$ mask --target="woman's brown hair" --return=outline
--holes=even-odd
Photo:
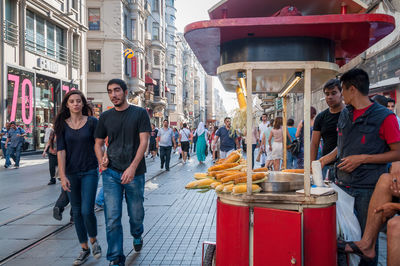
[[[273,128],[276,129],[280,129],[283,124],[283,120],[282,117],[276,117],[276,119],[274,121]]]

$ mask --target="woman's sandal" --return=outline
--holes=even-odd
[[[365,256],[364,254],[359,248],[353,241],[346,241],[338,240],[337,242],[337,246],[338,252],[348,254],[354,254],[360,256],[363,260],[368,261],[372,261],[375,259]],[[353,251],[347,251],[345,250],[346,244],[349,245],[352,250]]]

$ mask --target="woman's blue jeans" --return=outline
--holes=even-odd
[[[66,175],[70,182],[70,188],[71,192],[68,192],[68,196],[70,200],[75,227],[78,237],[80,243],[86,243],[88,240],[88,236],[92,238],[97,236],[97,222],[96,217],[94,211],[94,207],[97,189],[98,181],[98,169],[93,169],[89,171]]]
[[[119,259],[121,261],[125,261],[125,257],[123,253],[123,231],[121,222],[123,193],[125,192],[125,196],[127,205],[127,210],[129,218],[130,230],[131,235],[135,238],[140,238],[143,233],[144,207],[143,208],[144,194],[145,175],[138,175],[128,184],[121,184],[121,177],[123,173],[115,171],[111,169],[107,169],[102,172],[104,196],[104,209],[106,224],[106,229],[108,246],[107,255],[107,260],[112,261]]]

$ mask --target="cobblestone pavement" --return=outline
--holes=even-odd
[[[178,162],[178,157],[175,153],[172,157],[170,172],[161,171],[158,158],[154,161],[147,159],[148,171],[146,175],[145,208],[145,222],[144,245],[140,254],[133,251],[132,238],[129,232],[128,216],[125,207],[122,221],[124,230],[124,251],[127,256],[127,265],[201,265],[201,251],[203,241],[215,241],[216,198],[214,192],[200,193],[183,189],[185,184],[193,179],[193,173],[205,171],[211,163],[209,158],[205,165],[199,165],[195,157],[191,161],[184,165]],[[71,265],[80,250],[74,227],[68,224],[69,216],[65,214],[62,221],[57,221],[52,218],[52,207],[60,190],[59,185],[53,186],[47,186],[48,178],[47,160],[43,160],[38,156],[23,157],[21,169],[15,170],[0,169],[0,245],[2,249],[0,253],[0,260],[3,260],[12,254],[32,243],[36,243],[30,249],[7,261],[4,265]],[[96,213],[98,224],[98,238],[103,250],[103,257],[98,261],[91,257],[84,265],[108,265],[105,256],[107,247],[103,211]],[[50,235],[42,241],[36,242],[46,235]],[[60,228],[64,229],[54,234],[50,234]],[[69,208],[64,213],[69,214]]]

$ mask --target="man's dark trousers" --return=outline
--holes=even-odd
[[[160,154],[161,164],[161,168],[163,168],[165,162],[165,166],[166,170],[169,170],[169,168],[172,146],[160,146]]]

